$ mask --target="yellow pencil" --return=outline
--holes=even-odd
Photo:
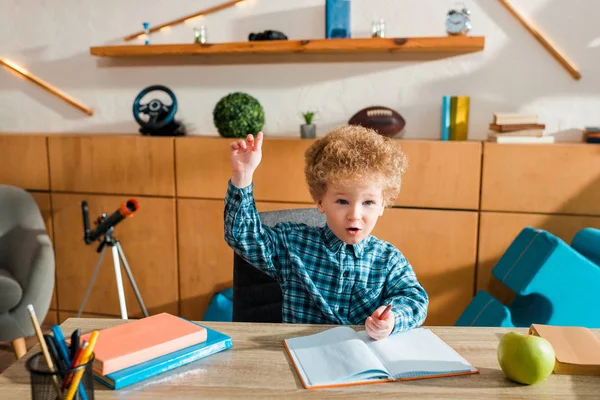
[[[27,307],[35,332],[41,347],[42,353],[46,361],[48,368],[50,372],[55,373],[56,371],[52,359],[50,355],[39,323],[36,316],[33,306],[30,303]],[[52,380],[54,385],[57,392],[58,398],[62,400],[63,397],[59,382],[56,374],[52,374]]]
[[[88,363],[91,357],[97,338],[100,332],[96,330],[91,333],[89,340],[89,344],[82,354],[81,361],[80,365],[84,365]],[[76,372],[74,377],[65,396],[65,400],[72,400],[76,392],[78,386],[87,366]]]

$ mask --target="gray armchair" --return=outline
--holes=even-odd
[[[32,304],[41,324],[45,318],[49,308],[53,292],[55,273],[54,252],[39,208],[32,196],[23,189],[7,185],[0,185],[0,341],[11,341],[18,360],[25,352],[25,337],[35,334],[26,305]]]
[[[233,302],[233,311],[232,320],[238,322],[265,322],[278,323],[282,322],[282,293],[278,282],[266,274],[250,265],[244,259],[234,252]],[[261,222],[269,227],[281,222],[291,222],[304,223],[310,226],[324,226],[326,222],[325,216],[319,213],[318,208],[302,208],[264,212],[260,213]]]

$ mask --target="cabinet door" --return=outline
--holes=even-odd
[[[225,196],[228,181],[231,175],[231,168],[229,160],[229,146],[233,139],[217,138],[201,138],[186,137],[175,140],[176,155],[177,197],[189,197],[219,199]],[[303,140],[272,138],[264,139],[262,161],[254,175],[255,188],[254,193],[256,201],[291,202],[312,202],[304,176],[304,151],[314,140]]]
[[[481,211],[497,211],[589,215],[600,215],[600,147],[587,144],[568,143],[542,144],[538,145],[485,143],[483,158]]]
[[[181,316],[193,320],[201,320],[214,294],[231,287],[233,283],[233,251],[224,240],[224,200],[178,199],[178,233],[181,299]],[[284,209],[308,207],[308,204],[284,203],[271,203],[257,202],[256,206],[259,212]]]
[[[52,191],[58,191],[115,194],[155,195],[160,196],[175,196],[175,190],[173,138],[161,137],[144,137],[137,135],[84,135],[80,136],[52,136],[48,138]]]
[[[27,135],[15,134],[13,135],[0,135],[0,184],[6,184],[15,186],[30,190],[50,190],[47,150],[47,137],[40,135]]]
[[[412,265],[419,280],[430,297],[430,303],[426,325],[453,325],[473,297],[475,274],[478,212],[411,209],[396,208],[385,211],[373,232],[375,236],[396,246]]]
[[[140,208],[133,216],[122,221],[115,226],[114,237],[119,240],[133,276],[149,313],[167,312],[178,315],[178,301],[175,214],[175,199],[138,197]],[[52,194],[52,202],[54,211],[55,247],[57,270],[57,288],[59,311],[78,311],[100,255],[97,251],[98,242],[88,245],[84,244],[81,204],[82,199],[88,201],[91,228],[94,229],[93,221],[102,213],[111,214],[128,198],[119,196],[70,194]],[[109,246],[106,251],[90,296],[84,308],[85,312],[107,315],[120,316],[120,310],[111,248]],[[125,272],[122,268],[122,277],[128,312],[130,317],[139,317],[143,315]]]
[[[439,141],[399,140],[398,143],[406,154],[408,158],[409,166],[404,176],[400,194],[395,205],[409,207],[458,209],[475,210],[479,208],[481,160],[482,146],[480,142],[470,141]]]

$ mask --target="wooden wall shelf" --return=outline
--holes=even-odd
[[[354,54],[417,53],[448,53],[452,55],[483,51],[485,38],[480,36],[473,36],[459,37],[448,36],[444,37],[386,38],[327,39],[237,42],[206,44],[172,44],[99,46],[90,48],[90,54],[99,57],[133,57],[156,56],[205,55],[227,55],[260,54],[266,55],[281,54]]]

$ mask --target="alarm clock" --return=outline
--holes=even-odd
[[[446,17],[446,30],[449,35],[466,35],[472,28],[471,22],[469,17],[471,13],[469,9],[464,8],[460,9],[453,9],[449,11]]]

